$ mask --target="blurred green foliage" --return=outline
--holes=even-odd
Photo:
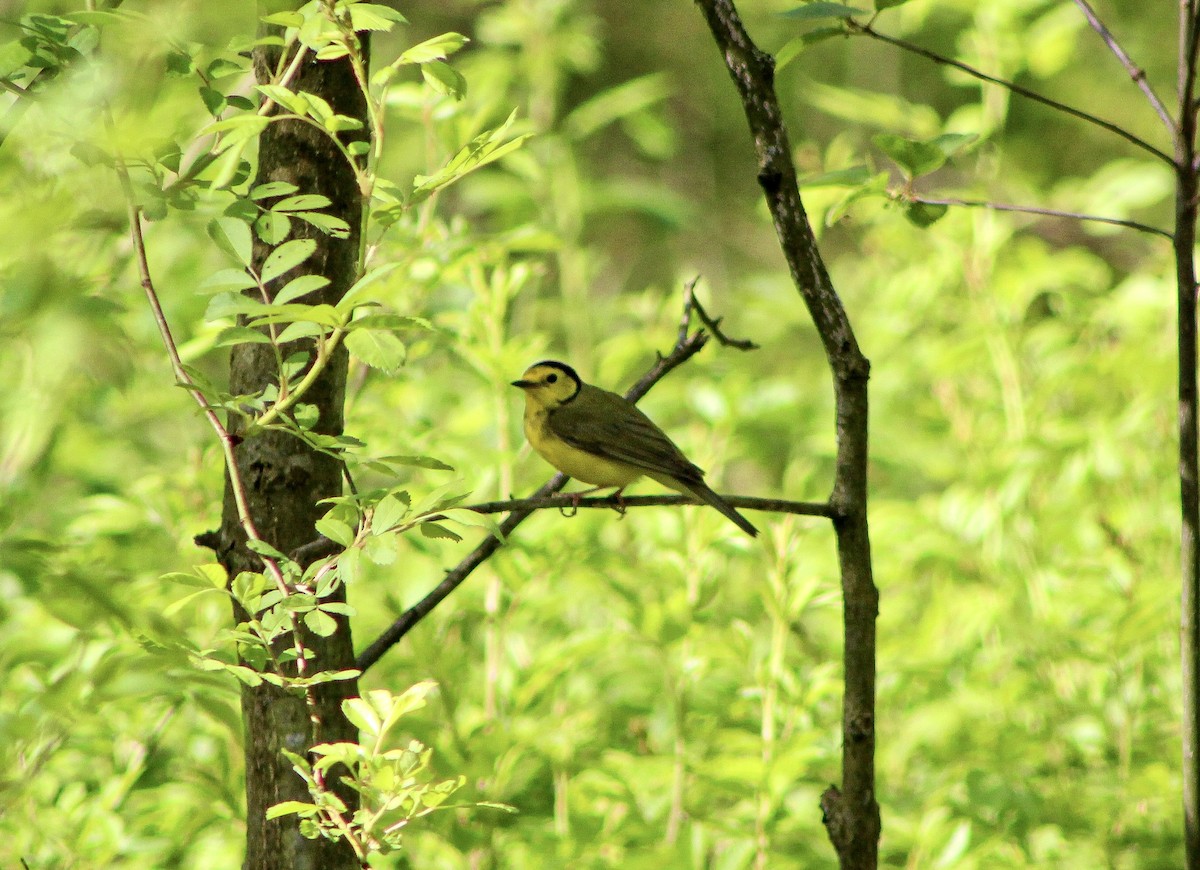
[[[923,192],[1035,204],[1168,225],[1170,179],[1162,166],[1113,136],[863,37],[796,42],[815,23],[782,16],[798,2],[747,0],[740,7],[762,48],[793,55],[777,79],[802,174],[866,168],[805,193],[826,257],[872,365],[872,534],[880,596],[878,742],[883,864],[901,868],[1173,868],[1180,865],[1173,291],[1167,243],[1155,237],[1072,221],[953,209],[925,230],[879,193],[878,173],[902,177],[875,137],[977,136],[916,186]],[[434,455],[458,471],[408,470],[413,497],[468,490],[476,500],[530,492],[550,471],[523,447],[513,377],[542,356],[566,358],[591,382],[622,389],[675,339],[684,281],[699,273],[707,309],[763,348],[749,355],[713,346],[658,386],[643,404],[724,491],[817,500],[829,491],[834,446],[829,374],[758,197],[753,157],[730,82],[692,4],[562,0],[400,5],[411,24],[375,43],[387,55],[448,30],[473,40],[455,58],[468,90],[462,103],[433,91],[416,73],[393,86],[383,176],[406,185],[515,110],[526,146],[404,215],[376,255],[399,266],[377,287],[380,301],[436,326],[407,340],[407,364],[391,376],[353,362],[347,428],[374,455]],[[67,64],[33,102],[5,96],[0,153],[0,376],[0,734],[0,864],[51,867],[236,867],[241,849],[240,717],[233,678],[193,669],[179,646],[211,647],[231,619],[225,599],[159,579],[209,560],[191,539],[220,521],[221,452],[171,374],[135,275],[115,176],[87,147],[107,140],[98,106],[111,100],[122,150],[149,155],[188,141],[211,120],[203,93],[172,57],[235,57],[255,33],[250,3],[161,0],[123,5],[150,18],[104,21],[99,59]],[[746,541],[713,511],[657,509],[532,517],[497,555],[365,677],[364,689],[439,683],[428,707],[403,719],[443,777],[465,775],[464,800],[510,803],[517,815],[477,808],[440,814],[409,834],[395,867],[834,867],[816,801],[840,770],[840,598],[830,529],[815,519],[755,516],[763,541]],[[916,0],[883,14],[875,26],[1095,112],[1166,148],[1154,115],[1070,4],[1025,0]],[[229,262],[203,230],[222,205],[200,198],[183,211],[173,202],[148,229],[152,269],[186,360],[220,383],[225,362],[200,284]],[[471,544],[409,534],[373,553],[349,589],[360,646],[434,586]],[[1174,11],[1123,2],[1101,12],[1164,95],[1170,91]],[[18,16],[75,8],[47,0],[4,11],[0,44],[20,38]],[[29,60],[6,49],[1,74]]]

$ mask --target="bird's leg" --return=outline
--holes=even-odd
[[[614,508],[623,519],[627,511],[627,507],[623,498],[623,491],[625,487],[623,486],[617,488],[610,498],[614,501]]]
[[[595,492],[606,487],[597,486],[582,491],[569,493],[568,494],[571,500],[571,505],[567,508],[560,508],[560,514],[566,517],[572,517],[576,515],[580,506],[581,498],[585,495]]]

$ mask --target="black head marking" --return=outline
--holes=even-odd
[[[564,400],[564,403],[571,401],[579,392],[582,386],[582,381],[574,369],[568,365],[559,361],[553,360],[543,360],[534,365],[557,370],[571,380],[575,385],[575,390],[570,397]],[[558,375],[553,372],[546,376],[546,381],[550,383],[555,383],[558,379]]]

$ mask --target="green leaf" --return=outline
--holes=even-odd
[[[324,336],[327,330],[321,325],[308,321],[295,321],[286,325],[277,337],[278,344],[283,344],[303,338],[309,338],[317,336]]]
[[[284,27],[297,28],[301,26],[304,22],[304,17],[301,13],[294,11],[285,11],[262,16],[261,19],[263,22]]]
[[[243,269],[230,269],[218,270],[200,283],[198,290],[203,293],[210,294],[243,290],[258,287],[256,280],[247,272]]]
[[[441,511],[446,519],[466,526],[483,528],[499,540],[503,541],[504,537],[496,521],[491,516],[463,508],[452,509]]]
[[[434,60],[443,60],[460,49],[469,41],[467,37],[455,32],[450,32],[431,38],[408,49],[400,55],[393,65],[422,64]]]
[[[343,239],[349,237],[350,229],[348,223],[341,219],[321,212],[302,211],[290,213],[292,217],[306,222],[334,238]]]
[[[281,305],[263,306],[259,313],[253,316],[250,325],[256,326],[307,321],[332,328],[340,326],[340,316],[332,306],[327,304],[308,305],[301,303],[289,303]],[[299,369],[308,362],[303,353],[294,368]]]
[[[329,279],[321,275],[302,275],[288,282],[276,295],[272,302],[276,304],[285,304],[308,294],[329,285]]]
[[[292,410],[292,417],[296,424],[303,430],[310,430],[316,426],[320,418],[320,414],[319,409],[316,405],[308,403],[297,403]]]
[[[437,682],[430,680],[425,680],[413,685],[397,698],[391,699],[387,705],[382,724],[382,732],[386,733],[400,718],[425,706],[428,695],[437,688]],[[368,693],[370,697],[375,698],[375,691]],[[380,706],[377,701],[375,706]]]
[[[331,117],[334,113],[329,103],[324,99],[318,95],[307,91],[303,91],[299,93],[309,103],[308,112],[309,116],[318,121],[324,121],[324,119]]]
[[[240,293],[224,292],[213,296],[204,314],[205,319],[212,321],[243,314],[260,314],[269,307],[262,302]]]
[[[437,331],[430,321],[425,318],[386,313],[363,316],[352,321],[348,325],[348,329],[381,329],[388,330],[411,329],[421,329],[429,331]]]
[[[326,516],[315,523],[316,530],[330,540],[344,547],[352,546],[355,536],[355,531],[348,523],[332,517]]]
[[[210,114],[217,118],[227,105],[225,96],[221,92],[206,86],[199,87],[200,96]]]
[[[349,55],[349,49],[340,41],[335,41],[327,44],[318,49],[316,53],[316,59],[320,61],[330,61],[340,59]]]
[[[867,11],[837,3],[829,2],[822,2],[818,0],[818,2],[812,2],[781,14],[785,17],[801,20],[817,20],[829,18],[838,18],[843,19],[858,15],[867,15]]]
[[[228,58],[217,58],[210,63],[206,69],[206,75],[211,79],[216,79],[241,74],[247,71],[247,64],[238,62]]]
[[[246,543],[247,548],[259,555],[268,557],[275,560],[280,560],[285,558],[281,552],[265,541],[250,539]]]
[[[346,669],[337,671],[325,671],[319,672],[308,678],[303,680],[297,680],[296,683],[302,686],[315,685],[337,681],[345,681],[355,679],[361,676],[361,671],[354,669]]]
[[[431,522],[426,522],[419,525],[421,532],[425,537],[435,539],[448,539],[457,542],[462,540],[461,536],[437,523]]]
[[[239,177],[245,177],[249,171],[248,161],[243,160],[243,154],[248,144],[248,141],[241,141],[226,149],[223,144],[219,150],[220,156],[210,165],[213,171],[210,187],[215,190],[224,189],[236,183]]]
[[[258,330],[242,326],[232,326],[221,330],[212,347],[222,347],[243,344],[268,344],[272,342],[269,336]]]
[[[391,31],[397,23],[406,23],[405,17],[398,11],[383,5],[367,3],[357,3],[350,6],[351,24],[355,31],[369,30],[374,31]]]
[[[347,335],[344,343],[349,351],[360,360],[370,366],[388,373],[392,373],[404,364],[407,354],[405,344],[392,333],[380,330],[358,329]]]
[[[421,65],[422,76],[434,91],[461,101],[465,97],[467,86],[466,80],[460,73],[444,61],[435,60]]]
[[[304,615],[303,620],[306,626],[315,634],[321,637],[328,637],[333,635],[337,629],[337,622],[333,617],[320,610],[312,610]]]
[[[371,534],[380,535],[397,526],[404,518],[408,512],[408,506],[394,495],[389,494],[379,501],[373,512],[371,522]]]
[[[366,700],[360,697],[347,699],[342,702],[342,710],[348,720],[360,730],[371,735],[378,735],[381,729],[382,721],[373,706]]]
[[[291,221],[287,215],[273,211],[268,211],[258,216],[254,222],[254,229],[259,238],[266,244],[270,246],[280,245],[287,238],[291,231]]]
[[[316,194],[303,194],[289,197],[271,206],[272,210],[279,211],[296,211],[327,208],[331,203],[330,198]]]
[[[161,581],[178,583],[189,587],[205,589],[211,591],[213,586],[209,578],[203,577],[195,573],[183,572],[170,572],[159,576]]]
[[[910,0],[875,0],[875,6],[877,11],[882,11],[886,9],[893,8],[903,5]]]
[[[581,140],[611,124],[635,113],[644,111],[670,98],[672,90],[669,79],[664,73],[652,73],[607,89],[576,107],[565,119],[563,125],[573,139]]]
[[[911,202],[906,205],[905,212],[906,218],[916,226],[923,228],[928,227],[943,217],[948,209],[947,205],[918,202]]]
[[[378,461],[393,465],[412,466],[435,470],[454,471],[453,467],[431,456],[417,455],[391,455],[380,457]]]
[[[250,197],[256,200],[276,196],[285,196],[295,192],[299,189],[295,184],[279,181],[274,181],[256,185],[250,192]]]
[[[254,687],[261,685],[265,676],[249,668],[239,665],[224,665],[223,669],[231,673],[239,680],[247,686]]]
[[[410,207],[422,201],[435,191],[452,183],[481,167],[497,160],[520,147],[529,136],[525,134],[504,142],[504,137],[515,119],[515,111],[501,126],[481,134],[457,152],[447,163],[431,176],[417,176],[414,180],[414,187],[405,204]]]
[[[910,180],[934,171],[944,165],[947,159],[946,153],[937,144],[913,140],[892,134],[877,134],[872,141],[892,159],[904,172]]]
[[[265,814],[265,818],[269,820],[292,814],[298,814],[304,816],[310,816],[318,813],[318,808],[313,804],[291,800],[276,804],[268,808]]]
[[[238,262],[244,265],[249,265],[251,254],[251,241],[247,226],[242,222],[228,219],[219,218],[211,220],[207,225],[206,231],[217,247]]]
[[[325,129],[333,133],[363,129],[363,122],[353,117],[339,114],[335,114],[323,120],[322,124]]]
[[[202,130],[200,135],[205,136],[217,133],[225,133],[221,140],[218,150],[223,150],[237,144],[244,144],[256,138],[270,123],[270,118],[253,114],[241,114],[217,121]]]
[[[976,134],[954,133],[944,133],[931,140],[931,144],[939,148],[947,157],[951,157],[956,153],[979,139]]]
[[[368,288],[401,266],[399,262],[393,262],[388,264],[372,269],[350,287],[337,304],[339,311],[345,312],[350,310],[365,293]]]
[[[810,188],[826,186],[843,187],[856,187],[869,181],[873,175],[866,165],[860,165],[819,174],[802,179],[799,183],[802,188]]]
[[[317,245],[316,241],[311,239],[295,239],[279,246],[269,254],[263,263],[261,275],[261,279],[264,284],[271,281],[307,260],[315,250]]]
[[[308,114],[310,107],[309,101],[302,95],[296,93],[285,87],[268,84],[256,85],[256,89],[266,97],[291,113],[303,116]]]

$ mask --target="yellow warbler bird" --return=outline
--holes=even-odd
[[[559,471],[599,489],[617,487],[617,497],[625,487],[644,475],[684,495],[694,497],[713,507],[752,537],[758,530],[703,481],[704,471],[688,460],[671,439],[638,408],[622,396],[582,382],[573,368],[559,361],[542,361],[526,369],[521,379],[511,383],[525,392],[524,432],[534,450]]]

